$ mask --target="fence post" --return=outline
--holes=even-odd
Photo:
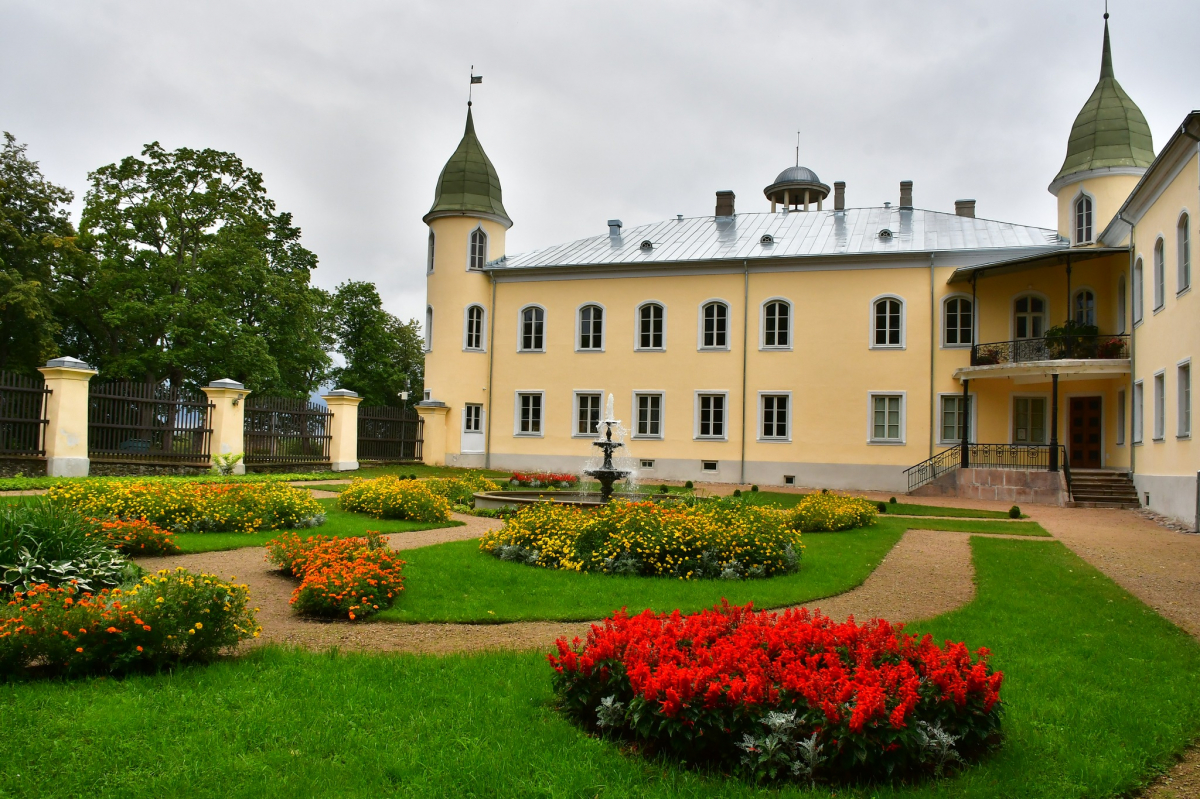
[[[330,462],[332,471],[350,471],[359,469],[357,453],[358,445],[358,407],[362,400],[355,392],[344,389],[335,389],[322,397],[332,415],[329,425],[330,443]]]
[[[46,407],[48,423],[45,436],[46,472],[48,476],[76,477],[88,475],[90,466],[88,446],[89,398],[89,381],[97,372],[84,362],[72,357],[51,359],[45,367],[38,368],[44,378],[45,386],[51,393],[47,396]]]
[[[440,466],[445,465],[446,458],[447,418],[449,409],[443,402],[430,400],[416,404],[416,409],[423,422],[422,462],[427,465],[433,465]]]
[[[202,389],[212,406],[210,425],[213,431],[210,443],[210,457],[217,454],[226,455],[245,452],[244,443],[244,401],[250,392],[239,382],[229,379],[214,380]],[[244,458],[235,465],[233,474],[246,474]]]

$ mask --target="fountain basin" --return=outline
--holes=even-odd
[[[539,502],[548,502],[585,507],[599,507],[607,503],[600,492],[570,491],[549,491],[523,490],[514,491],[478,492],[474,494],[476,509],[496,509],[506,507],[517,508]],[[660,496],[634,493],[613,493],[612,498],[633,502],[669,498],[669,494]]]

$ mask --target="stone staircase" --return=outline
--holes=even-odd
[[[1072,501],[1067,503],[1067,507],[1096,508],[1137,508],[1141,506],[1131,475],[1127,472],[1092,469],[1073,469],[1071,475],[1071,487]]]

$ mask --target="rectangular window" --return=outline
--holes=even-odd
[[[1116,445],[1121,446],[1125,445],[1126,441],[1126,394],[1123,390],[1118,392],[1117,397],[1117,414]]]
[[[700,394],[697,399],[698,413],[697,437],[702,438],[725,438],[725,427],[726,397],[722,394]]]
[[[518,402],[517,435],[542,436],[542,428],[543,398],[541,393],[518,393]]]
[[[464,408],[464,433],[478,433],[482,432],[482,418],[483,406],[480,404],[466,404]]]
[[[964,404],[962,395],[942,395],[940,406],[941,419],[940,428],[941,444],[961,443],[964,418]],[[971,410],[971,404],[968,398],[966,405],[967,410]]]
[[[1014,402],[1014,417],[1013,444],[1047,444],[1047,400],[1043,397],[1015,397]]]
[[[900,395],[872,395],[871,399],[872,405],[871,440],[875,442],[897,443],[903,441],[902,407],[904,398]]]
[[[662,438],[662,408],[663,398],[661,394],[635,394],[635,400],[637,416],[636,420],[635,435],[640,438]]]
[[[1133,386],[1132,411],[1132,439],[1134,444],[1139,444],[1143,442],[1144,420],[1144,386],[1142,381],[1136,381]]]
[[[589,436],[597,434],[601,416],[602,393],[578,393],[576,397],[576,417],[574,434],[580,436]]]
[[[707,472],[714,472],[718,471],[718,461],[702,461],[702,471]]]
[[[1153,276],[1154,286],[1154,310],[1156,311],[1162,308],[1165,302],[1165,258],[1163,241],[1160,239],[1157,243],[1154,252]]]
[[[1153,412],[1153,430],[1154,440],[1161,441],[1165,436],[1165,374],[1161,372],[1154,376],[1153,381],[1154,401]]]
[[[1177,436],[1182,437],[1190,437],[1190,362],[1178,365],[1177,372]]]
[[[784,486],[795,486],[795,475],[784,475]]]
[[[761,398],[761,438],[772,440],[786,440],[789,436],[789,414],[790,396],[785,394],[776,395],[764,394]]]
[[[640,459],[640,468],[645,469],[653,469],[655,461],[651,459]]]

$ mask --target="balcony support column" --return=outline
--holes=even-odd
[[[1052,398],[1050,444],[1049,461],[1049,471],[1054,472],[1059,471],[1059,442],[1058,438],[1059,398],[1058,386],[1059,382],[1059,376],[1057,372],[1052,375]]]
[[[960,437],[961,445],[961,457],[960,462],[961,468],[970,468],[969,442],[970,420],[969,397],[969,379],[964,378],[962,382],[963,386],[962,409],[962,428]]]

